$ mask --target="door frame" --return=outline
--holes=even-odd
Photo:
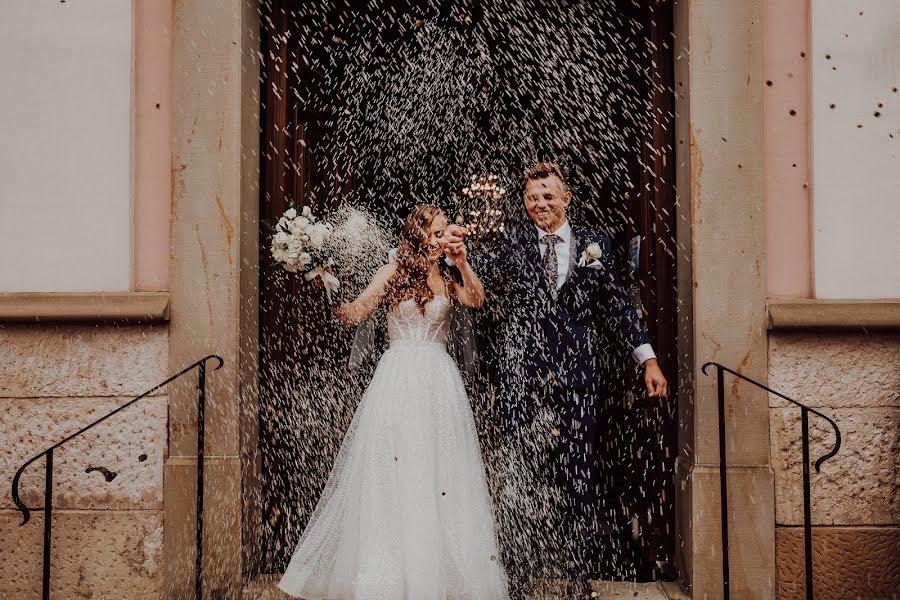
[[[176,3],[173,33],[172,282],[170,340],[170,367],[179,368],[186,358],[216,351],[226,358],[226,368],[218,372],[210,393],[216,406],[209,413],[208,484],[233,493],[210,495],[204,521],[209,545],[204,553],[206,589],[237,598],[244,581],[254,576],[255,522],[260,510],[253,502],[260,477],[256,424],[256,281],[258,260],[259,128],[259,11],[255,0],[201,0]],[[717,360],[765,383],[766,359],[762,146],[761,0],[725,4],[717,0],[673,0],[675,52],[675,118],[679,382],[679,454],[676,464],[677,557],[683,585],[693,597],[721,597],[720,540],[716,515],[719,505],[715,382],[699,371],[706,360]],[[766,395],[733,386],[728,397],[730,538],[739,551],[731,554],[732,589],[743,597],[774,598],[774,479],[769,461],[768,410]],[[193,581],[189,548],[194,528],[191,444],[195,420],[188,388],[173,388],[169,398],[169,452],[164,469],[164,576],[167,598],[189,598]]]

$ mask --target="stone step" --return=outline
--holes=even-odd
[[[660,585],[656,583],[640,583],[595,581],[593,586],[599,600],[670,600],[688,598],[678,593],[677,585],[672,584]],[[243,592],[243,600],[292,600],[290,596],[283,593],[275,586],[279,576],[273,575],[265,575],[257,578],[245,585]],[[564,600],[562,595],[554,594],[552,584],[546,584],[540,593],[532,597],[536,600]]]
[[[242,600],[291,600],[291,597],[280,591],[276,586],[279,577],[275,575],[262,575],[245,584],[243,590]]]

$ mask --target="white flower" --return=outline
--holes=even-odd
[[[311,227],[308,234],[311,246],[316,249],[322,248],[326,237],[330,232],[328,226],[322,223],[317,223]]]
[[[602,247],[597,243],[591,243],[583,252],[578,262],[578,266],[584,267],[595,261],[599,260],[603,256]]]
[[[317,255],[325,246],[326,242],[333,231],[332,225],[325,221],[318,222],[310,206],[304,206],[299,209],[289,208],[278,221],[275,232],[271,239],[270,251],[274,260],[280,264],[286,271],[294,273],[312,268],[313,254]]]
[[[302,231],[309,227],[310,223],[309,219],[303,216],[299,216],[292,220],[291,225],[292,232],[296,228],[298,231]]]
[[[304,251],[304,244],[302,240],[295,237],[296,238],[291,238],[287,245],[287,249],[289,253],[294,254],[298,254]]]

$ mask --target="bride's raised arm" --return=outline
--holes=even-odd
[[[480,280],[469,264],[464,254],[461,259],[457,258],[454,263],[460,274],[462,283],[452,282],[453,293],[459,301],[465,306],[473,308],[479,308],[484,305],[485,295],[484,288]]]
[[[394,262],[381,267],[377,272],[370,283],[359,295],[354,301],[343,303],[333,309],[335,315],[345,326],[354,326],[365,320],[378,307],[384,296],[388,282],[395,272],[397,267]]]

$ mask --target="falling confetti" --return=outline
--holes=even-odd
[[[461,2],[417,7],[376,1],[364,9],[334,1],[304,4],[287,15],[287,35],[270,19],[262,20],[273,41],[262,58],[288,75],[290,102],[299,117],[292,125],[302,132],[303,163],[287,156],[279,168],[308,178],[306,191],[320,206],[340,207],[327,218],[335,224],[334,247],[344,295],[357,292],[386,258],[399,225],[416,202],[438,203],[451,218],[500,229],[528,219],[522,207],[522,169],[538,160],[557,160],[568,170],[574,196],[571,220],[620,238],[629,227],[630,205],[657,159],[672,160],[672,147],[647,144],[654,126],[675,116],[653,104],[653,94],[672,93],[652,77],[648,10],[639,2],[612,0],[568,4],[558,11],[526,0],[509,0],[490,7]],[[280,274],[265,282],[273,295],[298,299],[282,305],[263,301],[261,415],[263,482],[260,504],[268,517],[262,532],[266,569],[282,570],[325,484],[335,454],[374,367],[374,361],[353,372],[346,368],[352,334],[330,321],[322,301]],[[673,475],[674,439],[660,437],[657,419],[674,423],[673,407],[634,410],[630,357],[604,336],[595,352],[612,384],[599,409],[601,438],[593,442],[598,462],[579,475],[580,484],[602,487],[594,528],[600,550],[597,577],[639,578],[667,570],[674,551],[673,499],[662,492]],[[512,345],[523,334],[501,324],[521,309],[492,296],[489,309],[475,316],[483,363],[467,380],[500,527],[513,531],[535,574],[565,577],[567,541],[580,535],[565,528],[563,493],[547,470],[570,468],[556,450],[569,434],[552,410],[538,412],[530,428],[512,441],[500,431],[497,393],[489,374],[500,366],[490,347]],[[643,550],[625,540],[635,522],[647,532]],[[384,313],[378,319],[376,345],[383,345]],[[264,81],[277,98],[281,92],[274,81]],[[444,498],[447,490],[435,489],[435,497]],[[675,231],[660,232],[668,240]]]

